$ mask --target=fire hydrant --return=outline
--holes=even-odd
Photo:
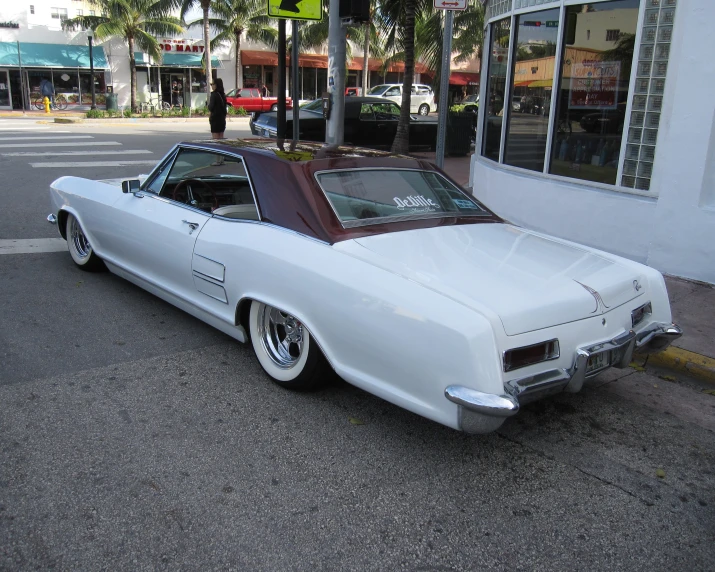
[[[44,97],[43,102],[44,107],[45,109],[45,113],[48,114],[50,113],[50,100],[48,97]]]

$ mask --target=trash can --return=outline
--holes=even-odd
[[[117,94],[111,93],[106,93],[106,110],[118,110],[118,105]]]
[[[459,155],[463,156],[469,154],[471,147],[474,113],[465,112],[449,112],[448,117],[446,135],[446,153],[450,155]]]

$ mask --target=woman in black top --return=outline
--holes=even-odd
[[[226,126],[227,102],[222,79],[218,78],[211,83],[212,90],[209,101],[208,108],[210,112],[209,118],[211,134],[213,139],[223,139]]]

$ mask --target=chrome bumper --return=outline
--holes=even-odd
[[[656,323],[637,333],[631,329],[615,338],[577,350],[573,365],[568,369],[555,369],[505,383],[505,393],[501,395],[489,394],[461,386],[450,386],[445,389],[447,399],[459,405],[459,425],[462,430],[469,433],[485,433],[493,431],[501,425],[506,418],[518,412],[521,405],[561,391],[574,392],[580,391],[586,379],[596,376],[610,367],[623,368],[628,367],[635,351],[649,353],[661,351],[682,335],[682,331],[677,325]],[[595,360],[600,359],[604,365],[599,366]],[[592,369],[588,369],[593,357]]]
[[[55,215],[53,214],[49,214],[46,218],[47,221],[52,224],[57,224],[57,219]]]

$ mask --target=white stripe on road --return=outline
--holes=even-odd
[[[31,167],[36,168],[63,168],[74,167],[78,168],[89,167],[117,167],[135,165],[155,165],[157,160],[130,161],[132,160],[123,161],[119,161],[108,161],[104,162],[100,161],[74,162],[52,162],[30,163]]]
[[[93,136],[86,135],[82,135],[54,136],[44,136],[40,136],[22,137],[0,137],[0,140],[5,141],[32,140],[43,141],[41,140],[68,139],[93,139]]]
[[[0,153],[0,156],[14,157],[27,156],[75,156],[79,155],[83,156],[92,155],[119,155],[142,154],[152,154],[153,152],[149,150],[100,150],[96,151],[86,150],[81,151],[62,151],[40,152],[28,152],[6,153]]]
[[[83,142],[54,143],[43,143],[45,142],[31,143],[5,144],[0,144],[0,148],[18,148],[22,147],[24,148],[31,147],[35,148],[54,147],[63,147],[108,146],[117,146],[123,144],[119,142],[109,142],[99,141]]]
[[[46,238],[42,239],[4,239],[0,240],[0,255],[8,254],[47,253],[65,251],[67,250],[67,242],[61,238]]]
[[[21,131],[36,130],[49,131],[53,129],[50,127],[21,127],[0,127],[0,131]],[[68,133],[71,131],[53,131],[56,133]]]

